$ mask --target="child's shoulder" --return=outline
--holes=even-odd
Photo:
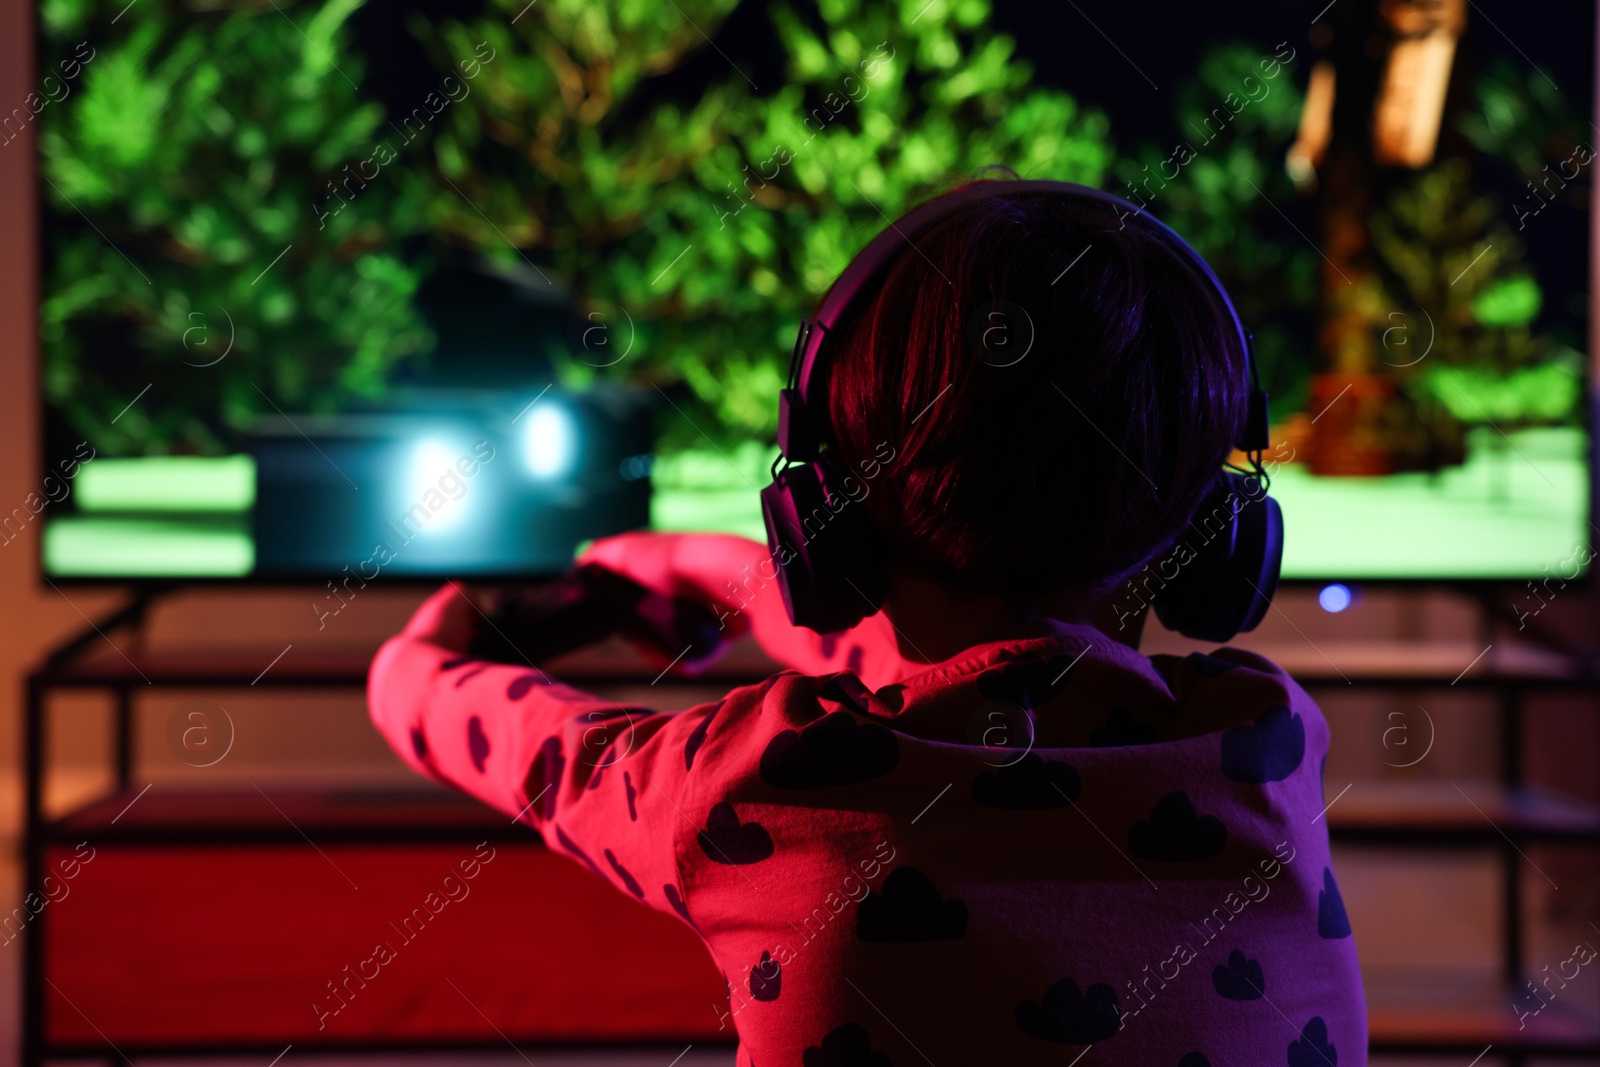
[[[1152,654],[1148,660],[1165,683],[1175,705],[1184,708],[1196,722],[1196,731],[1224,730],[1242,725],[1281,705],[1302,716],[1320,717],[1320,711],[1313,700],[1285,669],[1264,655],[1244,649],[1227,646],[1204,652],[1197,651],[1186,654]]]
[[[1194,651],[1186,654],[1164,653],[1151,654],[1148,658],[1159,674],[1170,683],[1175,679],[1184,677],[1247,683],[1264,677],[1280,684],[1294,685],[1293,679],[1283,668],[1267,657],[1250,650],[1224,645],[1206,652]]]

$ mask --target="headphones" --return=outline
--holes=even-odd
[[[825,446],[833,441],[825,384],[831,333],[860,295],[875,288],[906,244],[961,208],[985,199],[1020,194],[1047,193],[1095,201],[1139,217],[1143,210],[1112,194],[1064,181],[980,181],[929,201],[883,231],[850,263],[811,320],[802,320],[792,352],[788,381],[779,398],[778,456],[772,467],[772,483],[760,493],[768,542],[788,616],[793,623],[826,634],[850,628],[880,608],[884,596],[887,555],[885,540],[860,503],[847,492],[851,474]],[[1180,564],[1172,577],[1160,572],[1154,606],[1163,625],[1193,639],[1222,643],[1256,626],[1264,616],[1278,583],[1283,545],[1283,518],[1278,503],[1265,492],[1270,481],[1259,460],[1269,443],[1267,394],[1260,389],[1251,339],[1225,289],[1204,259],[1174,231],[1151,216],[1144,216],[1209,279],[1231,318],[1247,358],[1251,382],[1246,423],[1238,447],[1251,458],[1252,471],[1225,467],[1188,524],[1199,537],[1173,546],[1189,545],[1188,559],[1161,555]],[[1195,517],[1208,524],[1209,537],[1195,525]]]

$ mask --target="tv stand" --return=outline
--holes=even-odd
[[[486,809],[443,797],[401,811],[345,790],[334,799],[278,797],[295,825],[241,806],[238,795],[191,798],[144,796],[134,788],[133,729],[141,692],[247,687],[302,691],[364,688],[371,650],[298,654],[261,675],[276,650],[225,651],[151,647],[140,638],[152,606],[177,585],[135,589],[125,603],[50,652],[27,677],[25,713],[25,888],[37,892],[52,851],[86,840],[108,855],[154,854],[157,849],[220,849],[248,858],[252,851],[322,863],[306,845],[307,836],[322,848],[456,849],[486,840],[531,864],[544,854],[537,838]],[[1591,1058],[1600,1052],[1600,1024],[1557,1002],[1519,1028],[1509,998],[1538,969],[1525,964],[1522,849],[1529,845],[1593,847],[1600,844],[1600,807],[1527,785],[1522,766],[1524,699],[1532,692],[1558,691],[1600,697],[1600,676],[1592,650],[1531,624],[1520,632],[1535,641],[1506,642],[1496,626],[1518,621],[1492,586],[1463,587],[1482,608],[1483,646],[1495,650],[1468,665],[1475,649],[1369,645],[1334,651],[1339,667],[1306,643],[1258,648],[1282,664],[1308,691],[1347,692],[1352,688],[1412,693],[1470,690],[1498,695],[1501,760],[1496,780],[1477,782],[1363,782],[1326,812],[1334,842],[1408,850],[1476,848],[1497,854],[1502,882],[1501,975],[1494,990],[1454,989],[1438,1003],[1420,1005],[1369,987],[1371,1052],[1379,1054],[1476,1056],[1488,1045],[1514,1067],[1534,1057]],[[44,816],[49,697],[65,690],[108,692],[116,701],[113,792],[59,816]],[[68,1012],[50,991],[47,929],[72,917],[55,904],[41,910],[24,929],[22,1067],[39,1067],[48,1056],[118,1056],[99,1039],[61,1041],[47,1030],[46,1010]],[[484,1047],[503,1043],[499,1037],[420,1038],[414,1034],[356,1042],[319,1040],[316,1034],[243,1040],[213,1038],[182,1044],[132,1039],[112,1029],[106,1036],[122,1054],[261,1051],[275,1056],[290,1041],[298,1048]],[[659,674],[650,664],[584,651],[551,665],[566,681],[588,687],[651,683]],[[623,1039],[705,1044],[727,1039],[698,991],[670,1021]],[[721,997],[723,985],[696,942],[677,948],[659,995],[670,1001],[687,984]],[[759,680],[775,668],[751,646],[742,646],[691,683],[733,686]],[[661,917],[619,897],[616,907],[641,923]],[[530,1028],[511,1035],[525,1044],[562,1044]],[[553,867],[537,872],[547,883],[570,873],[551,855]],[[105,647],[116,633],[135,635],[118,650]]]

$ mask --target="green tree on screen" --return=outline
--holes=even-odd
[[[786,57],[783,73],[742,68],[706,46],[736,5],[718,0],[661,8],[652,0],[493,1],[490,15],[437,28],[439,61],[486,39],[496,51],[476,90],[433,140],[434,181],[444,190],[429,203],[432,225],[510,264],[531,255],[553,281],[572,286],[580,316],[625,311],[639,331],[631,355],[621,361],[575,344],[562,361],[569,382],[611,375],[652,383],[686,382],[694,398],[664,424],[668,446],[769,437],[796,324],[867,239],[906,207],[989,164],[1006,164],[1024,175],[1100,183],[1112,159],[1105,118],[1062,93],[1030,87],[1031,71],[1013,55],[1014,42],[987,29],[986,0],[824,1],[811,10],[776,2],[764,9]],[[687,101],[656,98],[668,76],[692,60],[717,70],[707,91]]]
[[[398,367],[432,343],[414,298],[436,252],[467,250],[523,271],[571,299],[578,317],[626,314],[637,335],[624,360],[576,342],[552,356],[569,386],[604,378],[673,386],[683,416],[665,421],[667,448],[769,438],[795,323],[870,236],[913,202],[995,163],[1026,175],[1101,183],[1111,160],[1105,117],[1059,92],[1035,88],[1010,39],[989,30],[987,0],[821,1],[815,7],[745,0],[783,62],[781,71],[733,64],[711,40],[737,6],[728,0],[494,0],[470,20],[413,18],[410,28],[461,92],[427,112],[389,115],[367,90],[347,22],[362,0],[195,9],[153,0],[124,14],[78,0],[48,0],[43,17],[47,50],[91,37],[99,51],[72,95],[41,121],[41,170],[48,231],[43,324],[48,402],[107,453],[225,449],[232,435],[272,409],[332,411],[384,393]],[[411,127],[426,122],[428,136],[409,149]]]
[[[427,189],[414,180],[379,181],[360,191],[358,209],[323,219],[316,207],[348,161],[368,155],[384,121],[383,108],[360,95],[363,61],[342,48],[344,22],[357,2],[196,12],[174,3],[142,3],[112,24],[116,6],[51,0],[41,14],[46,50],[88,38],[97,49],[70,95],[41,114],[40,185],[46,212],[46,268],[41,318],[45,398],[103,452],[222,451],[227,437],[276,405],[286,411],[335,410],[353,398],[379,396],[395,364],[428,344],[430,334],[411,303],[422,267],[399,254],[397,239],[420,230]]]

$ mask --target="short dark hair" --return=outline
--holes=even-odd
[[[1238,438],[1248,405],[1247,357],[1222,297],[1185,251],[1148,218],[1090,198],[1048,193],[1009,193],[981,199],[940,220],[897,257],[875,294],[863,294],[836,328],[826,390],[838,451],[853,468],[884,442],[896,451],[864,501],[894,555],[925,572],[962,585],[1021,597],[1071,586],[1106,590],[1177,540]]]

